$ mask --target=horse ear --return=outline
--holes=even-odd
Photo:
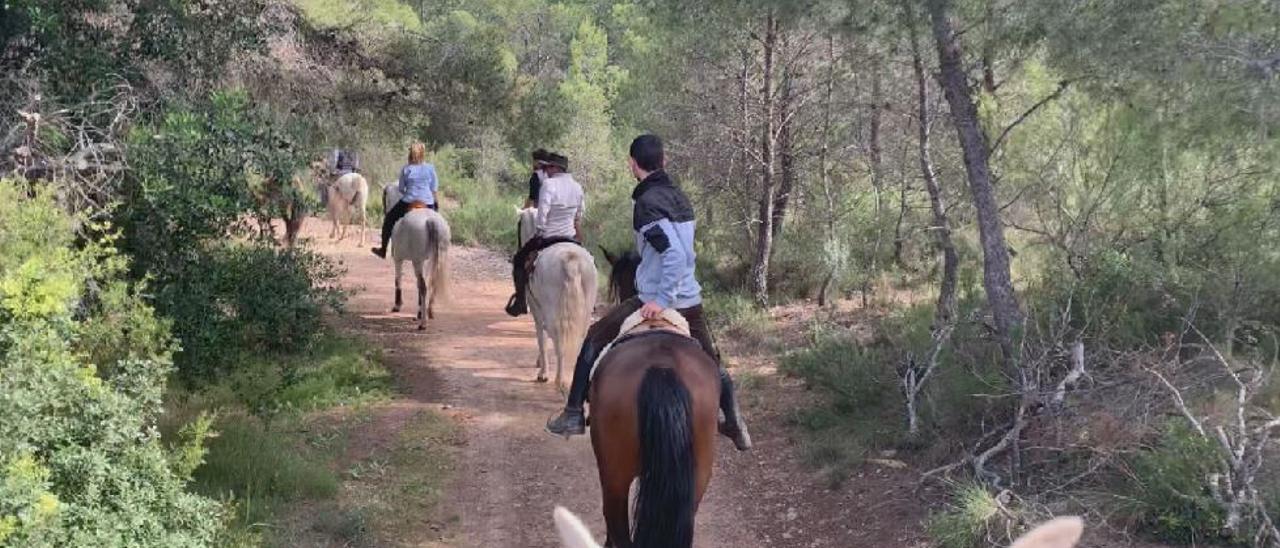
[[[610,265],[614,265],[616,262],[618,257],[610,253],[608,249],[602,245],[599,245],[600,248],[606,260]]]
[[[564,548],[599,548],[598,544],[592,538],[589,531],[581,521],[581,520],[564,507],[557,506],[554,511],[554,519]]]
[[[1072,548],[1082,536],[1083,530],[1083,520],[1079,517],[1071,516],[1054,519],[1039,526],[1014,542],[1010,548]]]

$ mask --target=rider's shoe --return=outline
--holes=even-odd
[[[524,300],[518,295],[513,295],[509,301],[505,308],[506,313],[513,317],[517,317],[526,313],[527,313],[527,306]]]
[[[574,408],[566,407],[560,415],[548,421],[546,425],[546,430],[552,434],[565,436],[580,435],[585,434],[586,426],[586,422],[583,410],[580,408]]]
[[[386,259],[386,252],[385,248],[379,247],[374,247],[376,248],[371,248],[371,252],[380,258]]]
[[[739,414],[733,422],[721,418],[718,424],[718,429],[721,434],[731,439],[736,447],[739,451],[747,451],[751,449],[753,445],[745,424]]]
[[[752,442],[738,405],[733,384],[726,371],[721,368],[721,397],[720,406],[722,418],[718,425],[719,432],[733,440],[735,447],[740,451],[746,451],[752,448]]]

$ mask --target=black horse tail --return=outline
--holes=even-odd
[[[692,438],[692,418],[690,394],[673,369],[666,367],[653,367],[646,372],[639,389],[638,402],[640,429],[641,468],[634,512],[634,545],[638,548],[688,548],[693,544],[694,514],[694,470]]]

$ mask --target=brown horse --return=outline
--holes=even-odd
[[[666,331],[651,331],[619,340],[600,362],[588,393],[591,404],[591,439],[598,466],[607,531],[606,546],[648,548],[683,548],[692,546],[695,513],[710,481],[716,442],[720,384],[716,363],[694,339]],[[633,253],[617,257],[605,254],[613,266],[610,284],[614,296],[625,299],[634,294],[634,277],[638,259]],[[638,479],[633,528],[629,513],[630,486]]]

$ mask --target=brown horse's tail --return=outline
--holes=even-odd
[[[638,548],[689,548],[693,541],[695,473],[692,439],[692,411],[690,394],[673,369],[668,367],[650,367],[640,385],[637,401],[640,423],[641,469],[634,513],[634,545]]]

